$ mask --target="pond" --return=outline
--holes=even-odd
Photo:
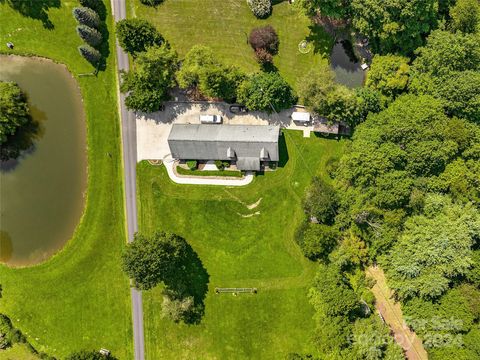
[[[332,69],[335,73],[337,82],[352,88],[364,86],[363,85],[366,73],[361,68],[361,63],[354,52],[351,42],[347,40],[340,40],[342,41],[337,41],[333,47],[330,60]]]
[[[18,159],[0,163],[0,261],[11,266],[23,266],[35,264],[45,260],[60,249],[71,238],[83,212],[85,191],[87,182],[86,165],[86,134],[85,117],[80,92],[75,80],[64,66],[44,59],[7,56],[0,56],[0,80],[16,82],[27,95],[33,120],[37,123],[39,129],[33,141],[33,146]]]

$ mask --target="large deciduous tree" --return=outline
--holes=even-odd
[[[477,32],[480,28],[480,5],[478,0],[457,0],[454,6],[450,8],[450,15],[451,19],[450,24],[450,28],[454,31],[460,31],[466,33],[473,33]]]
[[[358,109],[357,104],[357,98],[354,92],[342,85],[336,83],[334,74],[328,67],[312,70],[304,76],[304,77],[299,83],[299,95],[303,102],[312,112],[333,122],[345,121],[353,125],[357,122]]]
[[[256,73],[248,77],[240,86],[237,93],[238,101],[252,110],[258,110],[270,112],[275,111],[277,112],[290,107],[295,103],[296,97],[293,90],[287,82],[276,72],[270,73]]]
[[[429,94],[441,100],[448,115],[461,117],[480,124],[480,34],[463,34],[459,32],[453,34],[446,31],[435,31],[429,37],[425,46],[417,50],[418,56],[413,63],[411,74],[410,91],[419,94]]]
[[[145,20],[136,18],[134,19],[124,19],[116,23],[116,31],[118,38],[120,44],[124,50],[134,56],[139,53],[146,51],[149,47],[156,46],[160,46],[164,41],[163,37],[151,23]]]
[[[477,209],[470,203],[465,205],[453,204],[448,196],[438,195],[430,195],[426,198],[423,213],[412,217],[406,221],[404,230],[397,244],[393,247],[389,256],[385,263],[389,277],[390,284],[400,298],[405,299],[417,296],[427,299],[433,299],[438,297],[446,291],[454,278],[465,275],[472,264],[472,247],[474,243],[474,238],[480,234],[480,215]]]
[[[17,84],[13,82],[8,82],[0,81],[0,145],[4,144],[7,140],[9,136],[14,135],[18,129],[27,124],[30,120],[29,109],[27,104],[27,100],[25,95]]]
[[[165,44],[159,47],[151,47],[145,52],[139,53],[135,61],[135,65],[134,69],[127,73],[123,73],[121,88],[122,92],[129,92],[125,102],[129,109],[151,112],[158,110],[162,102],[168,99],[168,91],[175,83],[175,72],[178,66],[177,53]]]
[[[372,44],[375,50],[382,53],[395,52],[410,54],[422,43],[424,37],[436,26],[438,13],[438,4],[437,0],[352,0],[353,26],[361,33],[367,36]]]
[[[377,90],[389,98],[394,98],[406,90],[409,78],[409,64],[408,66],[409,59],[405,57],[390,54],[385,56],[377,55],[373,59],[370,70],[368,72],[366,82],[366,86],[372,89]]]
[[[185,89],[198,91],[204,96],[210,98],[220,98],[230,102],[235,101],[237,88],[245,76],[236,66],[225,66],[216,59],[212,50],[208,47],[200,45],[196,45],[187,53],[180,69],[176,75],[179,86]]]
[[[151,289],[160,283],[165,281],[170,282],[176,275],[181,263],[183,263],[188,253],[188,245],[184,238],[177,235],[163,232],[157,232],[150,236],[137,233],[133,242],[128,245],[123,257],[123,268],[127,275],[134,280],[138,288],[145,290]]]

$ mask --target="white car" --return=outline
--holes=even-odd
[[[200,115],[200,122],[203,124],[221,124],[223,120],[221,115]]]

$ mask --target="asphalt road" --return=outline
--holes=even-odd
[[[125,107],[125,96],[119,92],[122,135],[125,191],[128,241],[132,242],[134,238],[134,233],[138,231],[136,198],[136,168],[137,158],[136,135],[136,122],[134,114]],[[144,360],[145,356],[142,298],[141,292],[131,287],[134,346],[134,356],[135,360]],[[111,0],[113,14],[116,22],[126,17],[126,7],[125,0]],[[129,68],[128,56],[118,44],[118,41],[116,45],[117,66],[118,70],[123,70],[127,71]]]

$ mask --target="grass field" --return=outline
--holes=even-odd
[[[272,25],[279,35],[280,42],[279,53],[274,58],[274,64],[285,79],[295,88],[299,78],[303,76],[312,68],[327,63],[333,41],[319,26],[313,26],[307,16],[301,14],[286,1],[278,2],[273,7],[272,15],[268,19],[260,20],[255,18],[245,0],[167,0],[155,8],[142,5],[139,0],[128,0],[130,4],[129,15],[146,19],[152,22],[177,51],[182,58],[194,44],[202,44],[207,45],[213,49],[218,58],[228,64],[234,64],[249,72],[259,70],[259,66],[254,57],[254,53],[247,41],[248,35],[252,29],[259,26]],[[305,39],[310,40],[313,49],[307,54],[303,54],[298,51],[298,44]]]
[[[282,145],[281,165],[276,171],[257,176],[252,184],[239,188],[176,185],[170,181],[164,168],[143,162],[138,165],[138,201],[141,231],[165,230],[177,233],[185,237],[196,251],[209,275],[208,291],[205,301],[205,315],[199,325],[176,324],[160,317],[162,297],[160,287],[144,294],[146,349],[148,359],[282,359],[290,352],[313,351],[311,337],[314,328],[313,311],[307,300],[307,292],[314,275],[315,265],[304,258],[293,238],[294,230],[304,217],[300,204],[305,188],[315,174],[326,178],[325,168],[326,160],[340,157],[345,143],[341,141],[302,137],[302,132],[290,131],[285,133],[286,147]],[[230,294],[214,294],[214,287],[258,287],[258,294],[240,294],[235,297]]]
[[[132,358],[131,314],[128,281],[120,269],[120,257],[125,241],[119,122],[118,123],[114,55],[114,43],[110,37],[110,55],[107,62],[107,71],[99,73],[98,77],[78,77],[83,73],[90,73],[93,69],[76,51],[81,42],[75,31],[76,24],[71,14],[73,7],[78,5],[77,1],[55,1],[37,0],[22,8],[23,14],[14,10],[4,1],[0,1],[0,43],[4,52],[4,43],[11,40],[15,45],[14,53],[44,56],[65,64],[78,80],[83,95],[88,127],[88,186],[86,207],[82,220],[73,237],[62,251],[44,264],[28,268],[12,269],[0,265],[0,280],[3,290],[3,296],[0,300],[0,312],[5,313],[37,349],[59,358],[75,350],[107,348],[122,360]],[[112,31],[112,17],[107,16],[108,28]],[[110,2],[104,1],[108,8]]]

